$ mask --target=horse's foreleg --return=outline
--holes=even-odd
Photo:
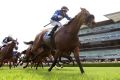
[[[36,63],[35,62],[31,62],[31,68],[35,66]]]
[[[28,65],[30,61],[29,58],[29,56],[27,56],[26,59],[26,65],[22,67],[25,68],[28,66]]]
[[[41,67],[44,68],[42,61],[39,63],[41,63]]]
[[[14,68],[17,67],[17,60],[13,58],[12,60]]]
[[[76,47],[74,51],[74,56],[78,65],[80,69],[81,73],[84,73],[84,70],[80,61],[79,56],[79,51],[80,51],[79,47]]]
[[[11,61],[9,61],[9,69],[11,69],[12,65],[11,66]]]
[[[69,60],[69,61],[73,63],[73,67],[75,65],[74,61],[70,55],[66,58]]]
[[[16,67],[16,63],[13,61],[13,67],[15,68]]]
[[[60,69],[64,67],[58,62],[60,61],[57,61],[56,66],[55,68],[58,69]]]
[[[72,60],[73,65],[74,67],[75,63],[73,59]]]
[[[23,61],[21,60],[20,60],[16,63],[16,67]]]
[[[22,67],[25,68],[28,66],[29,62],[26,62],[26,65]]]

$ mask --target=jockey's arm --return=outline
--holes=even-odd
[[[66,13],[65,17],[67,20],[71,20],[73,18],[69,17]]]

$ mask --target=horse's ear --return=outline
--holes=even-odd
[[[85,10],[87,9],[83,8],[80,7],[80,9],[84,11]]]
[[[84,8],[80,8],[82,12],[83,11],[85,13],[91,14]]]

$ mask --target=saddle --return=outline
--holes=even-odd
[[[53,49],[55,47],[54,36],[53,34],[53,36],[49,36],[50,31],[47,31],[43,36],[43,40],[45,44],[49,47]]]
[[[43,40],[45,43],[46,44],[51,48],[52,48],[54,51],[55,47],[54,34],[58,31],[61,27],[60,28],[57,24],[54,28],[53,26],[53,29],[49,29],[45,34],[43,37]]]

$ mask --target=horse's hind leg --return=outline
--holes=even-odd
[[[55,66],[57,62],[57,58],[55,58],[55,59],[51,66],[48,70],[49,71],[51,71],[54,66]]]
[[[59,57],[59,53],[57,52],[54,58],[54,60],[51,66],[48,70],[49,71],[51,71],[54,66],[56,65],[58,57]]]
[[[22,67],[25,68],[28,66],[29,62],[29,58],[26,58],[26,62],[25,66]]]
[[[74,56],[76,60],[76,61],[79,66],[81,73],[84,73],[84,70],[80,61],[79,56],[79,48],[77,48],[79,47],[75,48],[74,52]]]
[[[1,60],[0,62],[0,66],[1,68],[3,64],[3,60]]]

